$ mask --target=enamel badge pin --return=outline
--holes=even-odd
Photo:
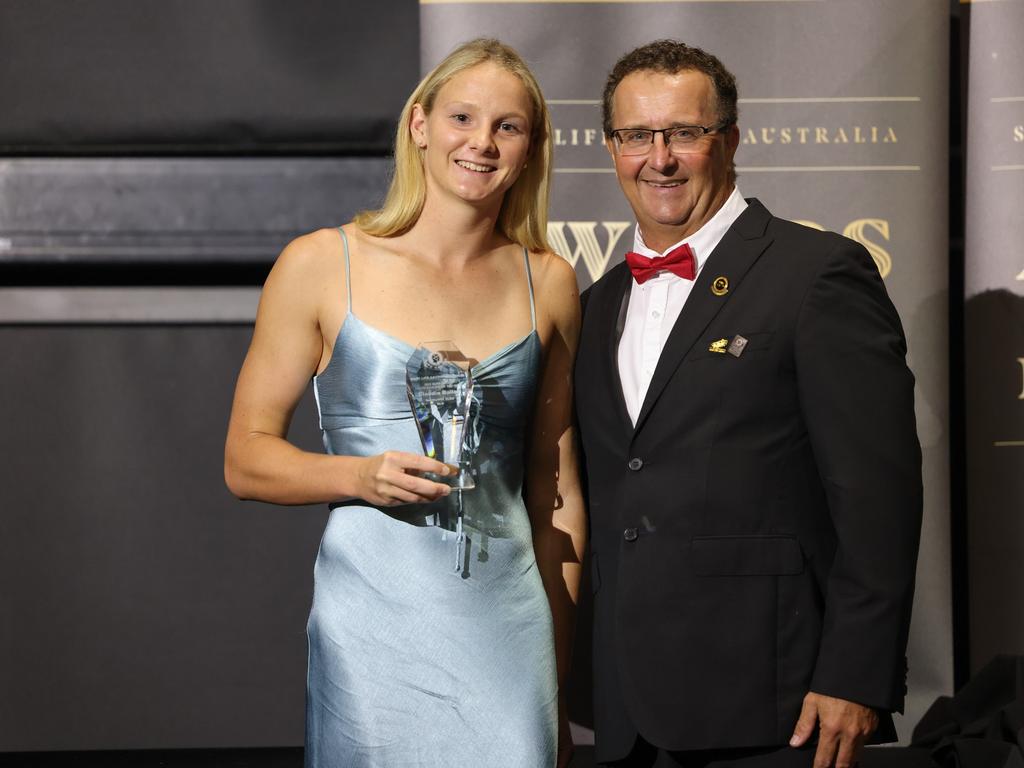
[[[736,335],[728,345],[726,352],[738,358],[744,350],[748,342],[746,338],[740,335]]]

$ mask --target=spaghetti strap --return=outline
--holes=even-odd
[[[524,246],[523,251],[529,290],[530,306],[532,330],[535,331],[537,327],[534,290],[532,278],[532,274],[530,266],[528,249]]]
[[[347,295],[347,312],[352,313],[352,291],[350,273],[350,261],[348,241],[347,236],[342,227],[337,227],[343,242],[344,253],[345,271]],[[532,292],[531,294],[531,303],[532,301]]]

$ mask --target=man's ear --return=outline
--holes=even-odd
[[[427,147],[426,128],[427,115],[421,104],[417,103],[413,105],[409,128],[410,134],[414,143],[422,149]]]
[[[734,156],[740,142],[740,131],[737,124],[733,124],[729,128],[724,138],[728,154],[731,159]]]

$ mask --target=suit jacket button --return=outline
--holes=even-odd
[[[639,471],[643,466],[643,461],[640,457],[635,457],[630,459],[627,466],[632,471]]]
[[[637,540],[638,536],[638,529],[633,527],[625,529],[623,533],[623,537],[625,541],[630,542]]]

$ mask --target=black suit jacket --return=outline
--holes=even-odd
[[[905,688],[905,656],[922,507],[920,450],[916,435],[912,376],[905,363],[906,346],[900,322],[873,262],[863,247],[848,239],[775,218],[753,199],[706,262],[661,354],[635,429],[625,409],[615,356],[632,277],[623,263],[611,270],[585,294],[583,326],[576,368],[576,405],[587,472],[594,599],[595,724],[599,762],[626,755],[637,732],[656,745],[672,751],[786,744],[808,690],[867,704],[884,713],[901,709]],[[711,351],[712,343],[740,335],[748,341],[740,356]],[[715,296],[711,283],[720,276],[728,280],[728,293]],[[893,738],[891,718],[883,715],[879,739]]]

